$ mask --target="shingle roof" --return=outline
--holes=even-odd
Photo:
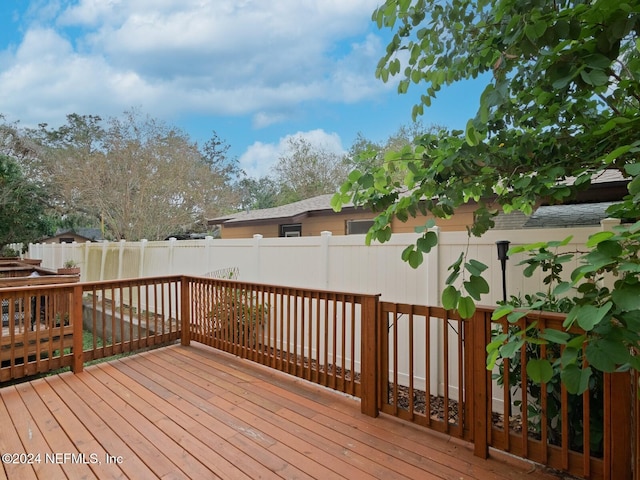
[[[530,216],[527,216],[520,212],[514,212],[506,215],[502,213],[495,218],[495,230],[509,230],[527,228],[562,228],[567,227],[599,225],[602,219],[607,218],[606,209],[615,202],[600,202],[596,203],[570,204],[561,205],[541,206]]]
[[[255,221],[277,219],[287,219],[295,221],[304,217],[313,212],[319,212],[324,211],[333,212],[330,202],[333,194],[325,194],[289,204],[271,208],[240,212],[209,220],[210,224],[218,222],[221,223],[230,224],[251,221]],[[344,206],[352,206],[352,204],[348,204]]]
[[[579,226],[599,225],[601,220],[607,218],[606,209],[615,202],[602,202],[600,203],[572,204],[564,205],[542,206],[537,209],[528,219],[524,224],[524,228],[557,228]]]
[[[97,228],[77,228],[75,229],[60,229],[56,231],[55,236],[59,236],[67,234],[74,234],[82,237],[92,241],[98,241],[103,239],[101,229]]]

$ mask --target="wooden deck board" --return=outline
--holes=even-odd
[[[0,449],[2,453],[46,453],[95,454],[101,463],[43,463],[32,465],[2,465],[0,479],[55,478],[254,478],[319,479],[336,478],[510,480],[532,478],[550,480],[558,477],[534,469],[527,463],[501,457],[484,460],[473,456],[471,448],[460,442],[387,416],[371,418],[361,414],[358,400],[197,344],[187,347],[173,346],[89,367],[79,374],[67,373],[0,389]],[[123,457],[121,463],[105,463],[106,455]]]

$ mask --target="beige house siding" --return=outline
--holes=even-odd
[[[443,231],[466,231],[466,228],[473,223],[473,211],[476,207],[476,204],[468,205],[468,204],[460,207],[454,215],[448,219],[436,218],[436,225]],[[393,233],[414,233],[416,227],[423,226],[432,215],[425,216],[418,216],[414,218],[410,218],[404,223],[394,218],[391,225]]]
[[[375,215],[369,212],[361,212],[339,213],[330,212],[326,214],[309,216],[298,222],[292,222],[288,219],[272,219],[270,224],[263,220],[260,224],[252,225],[232,226],[232,224],[222,224],[221,233],[221,238],[225,239],[238,238],[251,238],[255,234],[260,234],[265,238],[272,238],[280,236],[280,225],[285,224],[300,223],[302,228],[302,236],[319,236],[322,231],[330,231],[334,235],[346,235],[346,222],[352,220],[364,220],[373,219]]]
[[[262,234],[265,238],[278,237],[279,235],[279,225],[260,225],[238,226],[230,226],[223,224],[221,226],[221,238],[224,239],[252,238],[254,234]]]
[[[302,228],[302,236],[319,236],[322,231],[330,231],[334,235],[345,235],[347,222],[351,220],[371,220],[375,218],[374,213],[364,211],[352,212],[341,213],[330,212],[324,213],[317,213],[307,217],[296,223],[300,223]],[[258,233],[265,238],[280,237],[280,225],[293,223],[287,219],[273,219],[269,221],[263,220],[259,224],[235,226],[231,224],[222,224],[221,233],[221,238],[226,239],[249,238]],[[465,231],[468,225],[472,225],[474,205],[464,205],[451,219],[436,219],[436,225],[440,227],[442,231]],[[415,227],[424,225],[429,217],[420,216],[415,218],[410,218],[405,224],[396,219],[392,220],[392,232],[397,233],[415,233]]]

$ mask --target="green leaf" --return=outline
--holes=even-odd
[[[494,350],[498,350],[502,345],[507,338],[508,338],[508,334],[497,334],[492,337],[492,340],[486,347],[487,354]]]
[[[500,347],[500,355],[504,358],[513,358],[515,355],[525,343],[523,339],[519,339],[517,340],[513,340],[508,342],[504,344]]]
[[[579,350],[581,350],[586,339],[586,335],[583,334],[576,337],[567,342],[567,348],[571,348]]]
[[[415,269],[419,267],[423,262],[423,254],[421,251],[417,250],[412,250],[410,254],[409,255],[408,262],[411,267]]]
[[[631,176],[635,176],[640,175],[640,163],[637,163],[633,164],[628,164],[624,167],[627,174]]]
[[[586,331],[590,331],[601,322],[604,317],[608,314],[612,306],[612,302],[608,302],[601,306],[597,306],[588,304],[579,306],[576,310],[575,314],[579,326]]]
[[[553,369],[551,364],[548,360],[544,359],[532,359],[527,362],[526,372],[529,378],[533,381],[537,383],[548,383],[553,376]]]
[[[465,289],[469,294],[472,297],[478,302],[483,294],[489,293],[490,288],[488,283],[483,277],[472,275],[468,281],[464,282]]]
[[[561,363],[564,368],[569,365],[576,364],[580,350],[576,349],[577,348],[566,347],[563,351],[561,355]]]
[[[572,283],[568,282],[561,282],[554,288],[553,293],[554,296],[559,296],[565,293],[571,289],[572,287]]]
[[[540,337],[545,339],[552,343],[565,345],[569,341],[570,335],[566,332],[554,329],[546,328],[540,335]]]
[[[476,129],[472,119],[468,121],[466,128],[465,138],[468,145],[472,147],[476,146],[482,141],[483,137]]]
[[[605,255],[609,257],[619,257],[622,253],[623,249],[620,243],[616,241],[612,240],[605,240],[598,243],[597,247],[598,251]]]
[[[341,196],[338,192],[332,196],[330,203],[331,208],[332,207],[335,212],[340,212],[342,207]]]
[[[458,312],[463,319],[467,319],[471,318],[474,314],[476,309],[475,304],[472,298],[467,296],[459,298],[458,305]]]
[[[507,316],[507,318],[508,322],[513,324],[520,320],[522,318],[526,317],[527,313],[528,312],[522,311],[515,311],[511,313]]]
[[[614,372],[617,366],[628,362],[629,356],[629,352],[627,347],[621,342],[604,338],[602,339],[595,339],[588,344],[586,350],[587,359],[592,366],[601,371],[609,373]]]
[[[362,175],[362,173],[358,170],[356,169],[349,173],[348,178],[349,181],[353,183],[353,182],[357,182]]]
[[[599,232],[590,236],[586,244],[587,247],[592,248],[599,244],[601,242],[608,240],[615,235],[614,233],[609,231],[602,231],[604,232]]]
[[[603,163],[608,164],[612,163],[615,160],[620,156],[630,151],[634,147],[631,145],[624,145],[615,149],[603,158]]]
[[[494,367],[499,356],[499,351],[500,350],[497,349],[490,351],[487,357],[486,366],[487,370],[493,370]]]
[[[491,319],[494,320],[498,320],[512,312],[514,310],[514,306],[509,304],[503,306],[493,311]]]
[[[452,310],[456,308],[460,297],[460,293],[454,286],[450,285],[443,290],[442,295],[442,303],[443,307],[447,310]]]
[[[472,259],[467,263],[465,264],[465,268],[471,275],[480,276],[488,267],[484,264],[474,259]]]
[[[416,244],[419,250],[425,253],[429,253],[432,248],[436,246],[438,242],[438,238],[436,233],[432,231],[427,231],[429,232],[424,233],[422,237],[418,239]]]
[[[626,284],[619,288],[615,289],[612,293],[612,301],[623,311],[631,311],[640,309],[640,284],[636,284],[630,285]]]
[[[589,380],[592,374],[590,366],[582,370],[578,365],[572,364],[566,366],[561,372],[561,379],[567,389],[568,392],[572,394],[581,394],[585,392],[589,385]]]

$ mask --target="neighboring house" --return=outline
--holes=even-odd
[[[495,220],[495,230],[504,230],[522,229],[533,228],[561,228],[599,225],[602,220],[607,217],[606,209],[628,194],[627,186],[629,180],[624,178],[617,170],[610,170],[602,173],[597,177],[592,178],[592,183],[589,189],[580,192],[575,200],[559,205],[542,204],[529,217],[518,211],[507,215],[503,214],[498,215]]]
[[[334,235],[362,234],[367,232],[376,214],[365,209],[355,207],[351,204],[343,206],[341,213],[334,212],[330,205],[332,194],[327,194],[277,207],[235,213],[208,220],[208,226],[219,228],[222,239],[239,238],[250,238],[257,233],[267,237],[318,236],[323,231],[330,231]],[[596,225],[606,216],[605,210],[613,202],[619,200],[628,193],[626,187],[628,180],[624,179],[617,171],[611,171],[594,178],[589,189],[580,193],[572,203],[561,205],[541,205],[530,217],[518,212],[507,215],[502,214],[495,218],[495,229],[500,230],[531,228],[548,228]],[[472,224],[475,204],[463,205],[449,220],[436,219],[436,224],[444,231],[466,231],[467,226]],[[403,223],[394,218],[391,225],[392,232],[397,233],[415,232],[414,228],[425,224],[427,218],[420,216]]]
[[[55,235],[41,240],[41,243],[74,243],[72,242],[82,243],[89,241],[95,242],[103,240],[103,238],[101,230],[96,228],[77,228],[79,229],[58,230]]]
[[[222,239],[237,238],[251,238],[255,233],[268,237],[317,236],[323,231],[330,231],[334,235],[365,234],[372,224],[376,214],[367,210],[346,204],[339,213],[335,212],[329,204],[333,194],[327,194],[277,207],[236,213],[208,220],[208,226],[219,226]],[[472,221],[472,206],[465,206],[449,220],[436,219],[439,227],[448,231],[465,230],[467,225]],[[395,233],[414,232],[416,226],[424,225],[426,217],[411,218],[405,223],[393,219],[391,230]]]

